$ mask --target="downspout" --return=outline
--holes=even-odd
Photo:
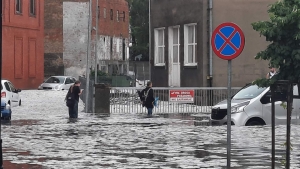
[[[92,0],[89,0],[89,4],[88,25],[88,33],[87,44],[87,48],[86,65],[86,78],[85,101],[85,113],[89,113],[89,99],[90,95],[89,91],[90,77],[89,64],[89,60],[91,56],[91,34],[92,14]]]
[[[151,39],[151,0],[149,0],[149,80],[152,81],[151,72],[151,54],[152,52],[151,53],[152,47],[151,42],[152,44]]]
[[[213,0],[208,0],[209,4],[209,44],[208,42],[209,46],[209,76],[207,78],[209,81],[209,87],[212,87],[213,73],[213,53],[211,43],[212,32],[213,26],[213,12],[212,14],[213,6]]]

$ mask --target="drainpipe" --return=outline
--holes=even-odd
[[[97,70],[98,64],[98,26],[99,22],[98,24],[99,16],[99,4],[98,0],[96,2],[96,28],[95,33],[96,31],[95,46],[95,69],[94,67],[95,73],[95,78],[94,83],[97,84],[97,78],[98,68]]]
[[[213,73],[213,60],[212,62],[213,58],[212,58],[213,56],[211,42],[212,33],[213,25],[213,15],[212,11],[213,7],[213,0],[208,0],[209,6],[209,44],[208,42],[209,46],[209,76],[207,78],[209,81],[209,86],[212,87]]]
[[[89,67],[89,60],[91,53],[91,33],[92,15],[92,0],[89,0],[89,13],[88,18],[89,16],[88,23],[88,31],[87,48],[86,65],[86,88],[85,90],[86,94],[85,101],[85,112],[88,113],[89,111],[89,85],[90,77],[89,72],[90,74]]]
[[[149,0],[149,80],[152,81],[151,76],[151,53],[152,47],[151,42],[152,44],[151,39],[151,0]]]
[[[2,38],[2,31],[3,33],[2,29],[3,19],[3,15],[2,15],[3,13],[2,0],[0,6],[1,14],[1,18],[0,25],[1,23],[0,34],[0,81],[2,78],[2,65],[3,67],[2,58],[2,46],[3,45],[2,41],[3,43]],[[3,169],[3,158],[2,137],[1,133],[2,131],[1,132],[2,125],[1,118],[0,120],[0,169]],[[1,101],[3,99],[1,98],[0,98]]]

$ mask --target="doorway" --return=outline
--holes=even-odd
[[[168,66],[169,66],[168,70],[169,80],[169,86],[172,87],[180,87],[180,76],[181,72],[180,67],[180,27],[178,26],[174,26],[176,27],[170,27],[168,28],[169,40],[169,47],[168,51],[169,58],[169,62]]]

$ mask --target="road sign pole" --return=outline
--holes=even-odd
[[[231,70],[231,60],[228,60],[228,87],[227,110],[227,168],[230,169],[231,163]]]
[[[245,37],[243,32],[239,26],[233,23],[227,22],[228,23],[223,23],[218,26],[217,27],[213,32],[212,36],[211,41],[212,48],[215,54],[220,58],[226,60],[228,60],[228,91],[227,96],[228,94],[227,103],[227,168],[230,169],[231,161],[231,78],[232,68],[231,64],[231,60],[234,59],[239,56],[242,52],[244,48],[245,44]]]

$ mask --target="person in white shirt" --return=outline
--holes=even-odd
[[[271,66],[269,66],[270,71],[266,76],[267,79],[270,79],[277,73],[276,68],[275,68]]]

